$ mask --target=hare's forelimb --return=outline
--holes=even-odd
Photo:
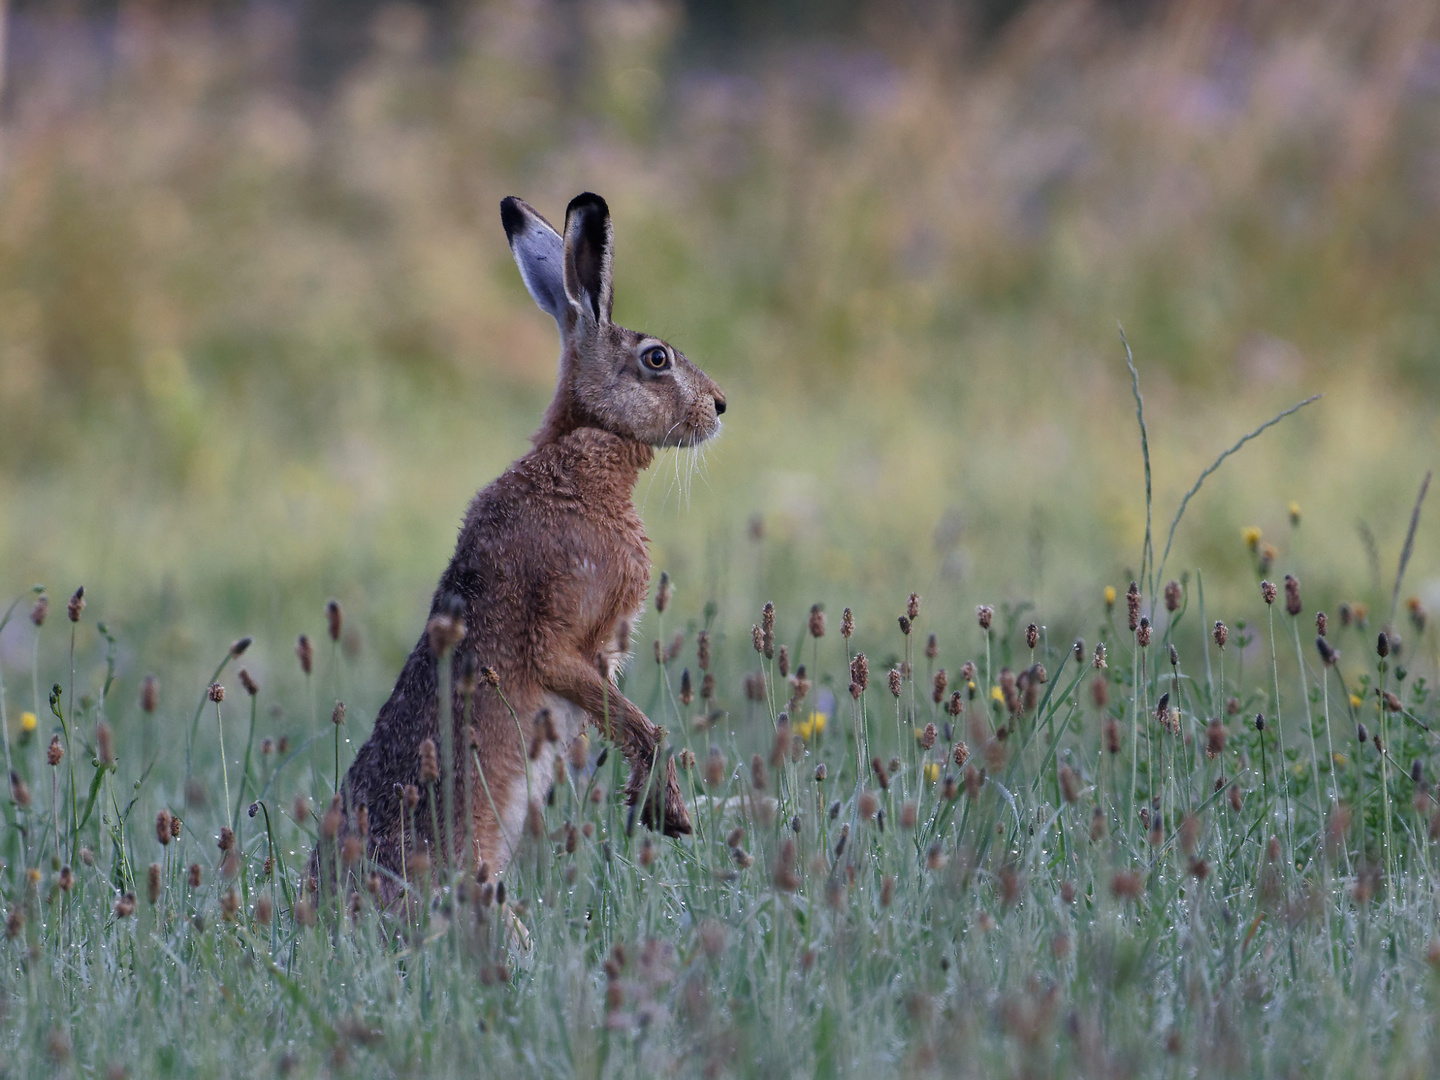
[[[625,788],[627,803],[633,806],[645,800],[641,808],[641,820],[648,828],[662,827],[666,836],[688,835],[692,830],[690,818],[684,803],[673,759],[667,762],[663,772],[657,771],[659,753],[664,741],[664,733],[599,670],[576,655],[555,661],[546,673],[549,690],[583,709],[596,721],[603,735],[616,745],[629,765],[629,774]]]

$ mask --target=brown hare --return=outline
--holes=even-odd
[[[557,388],[529,452],[475,496],[468,509],[455,552],[433,595],[431,619],[344,780],[339,808],[312,859],[311,875],[331,882],[341,851],[363,832],[367,857],[385,871],[387,896],[396,896],[409,859],[421,852],[438,863],[455,856],[469,866],[501,874],[518,847],[531,802],[541,800],[554,780],[554,761],[592,720],[623,754],[629,767],[625,796],[645,824],[674,837],[692,830],[672,761],[658,762],[664,733],[619,692],[615,680],[649,587],[647,537],[631,496],[640,472],[653,462],[656,447],[691,447],[717,434],[726,399],[715,383],[666,341],[612,323],[612,226],[605,200],[585,192],[567,206],[562,236],[528,204],[512,196],[501,203],[502,223],[527,290],[559,326],[561,343]],[[441,666],[452,658],[457,678],[450,708],[451,732],[440,731]]]

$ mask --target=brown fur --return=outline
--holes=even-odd
[[[619,692],[614,680],[650,582],[647,538],[631,497],[639,473],[651,463],[656,445],[693,445],[716,433],[725,403],[718,386],[667,344],[609,322],[611,239],[608,210],[598,197],[586,194],[571,201],[563,239],[529,206],[512,198],[502,203],[502,218],[526,285],[561,328],[562,349],[556,393],[529,452],[472,499],[452,558],[433,596],[430,616],[461,616],[467,631],[453,652],[454,672],[493,668],[499,687],[482,680],[473,695],[453,694],[454,821],[443,819],[443,777],[433,796],[420,782],[420,745],[427,737],[439,745],[439,660],[423,633],[342,784],[347,831],[359,806],[369,807],[368,858],[389,872],[385,894],[395,896],[408,859],[423,850],[438,864],[453,843],[465,863],[502,873],[518,845],[529,803],[545,797],[555,753],[563,754],[587,721],[594,721],[629,762],[626,798],[633,807],[650,791],[640,819],[672,836],[691,831],[672,761],[657,761],[665,734]],[[311,874],[333,881],[334,848],[327,840],[312,855]],[[409,783],[421,788],[421,802],[412,812],[404,808],[402,790]],[[657,372],[645,363],[663,347],[667,368]],[[547,718],[556,741],[545,739]]]

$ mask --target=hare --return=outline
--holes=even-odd
[[[351,836],[364,833],[367,857],[387,873],[385,892],[393,899],[416,853],[501,874],[519,846],[527,815],[553,782],[555,761],[591,721],[624,755],[630,769],[624,795],[646,825],[673,837],[692,831],[672,760],[656,766],[664,735],[616,686],[649,585],[647,537],[633,501],[634,485],[659,448],[693,446],[716,435],[727,403],[719,386],[666,341],[612,323],[612,234],[608,205],[600,196],[585,192],[569,202],[561,234],[527,203],[512,196],[501,201],[501,220],[528,293],[558,323],[561,345],[557,387],[529,452],[471,500],[452,558],[433,596],[430,621],[343,782],[339,808],[310,861],[312,878],[332,881],[341,847],[359,851]],[[440,730],[441,663],[455,671],[449,739]],[[438,747],[449,750],[434,781],[435,756],[422,780],[422,756]]]

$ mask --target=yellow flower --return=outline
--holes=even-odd
[[[1004,701],[1004,696],[1000,687],[997,685],[992,687],[991,694],[992,699],[998,702]]]
[[[1104,601],[1107,609],[1112,609],[1116,601],[1117,593],[1114,586],[1108,585],[1104,589]]]
[[[1342,767],[1346,766],[1348,764],[1348,760],[1345,755],[1339,753],[1335,753],[1332,755],[1335,765]]]
[[[38,884],[41,878],[41,872],[36,868],[30,868],[27,872],[27,878],[32,885]]]
[[[1303,775],[1304,771],[1303,763],[1297,762],[1293,767],[1293,772],[1297,777]]]
[[[1257,551],[1262,535],[1260,528],[1256,526],[1248,526],[1242,530],[1242,537],[1247,547],[1252,551]]]
[[[1289,517],[1292,525],[1298,525],[1301,519],[1301,509],[1298,502],[1292,500],[1288,506]]]
[[[21,714],[21,726],[23,731],[28,733],[36,730],[38,722],[35,712],[26,711]]]
[[[924,729],[916,726],[913,730],[914,736],[916,741],[919,742],[924,738]]]
[[[804,719],[797,722],[795,726],[796,731],[803,739],[808,741],[814,736],[822,733],[826,725],[827,718],[825,714],[817,711],[812,713]]]
[[[927,782],[934,783],[939,779],[941,769],[938,762],[927,762],[924,767],[924,775]]]
[[[1362,705],[1362,699],[1356,694],[1352,693],[1349,700],[1352,707],[1357,708]]]

